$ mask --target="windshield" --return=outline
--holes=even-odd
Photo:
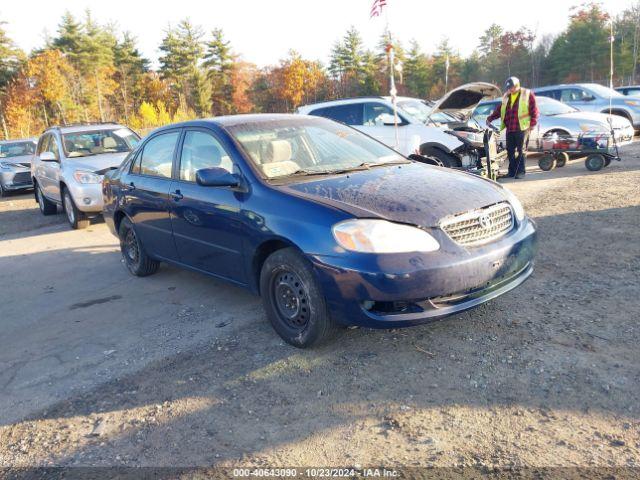
[[[594,93],[599,96],[607,98],[610,96],[615,97],[619,97],[624,96],[620,93],[608,87],[603,86],[598,84],[589,84],[587,87]]]
[[[257,168],[269,179],[289,177],[297,175],[317,175],[339,173],[398,162],[410,162],[393,150],[349,127],[325,119],[302,116],[298,119],[281,119],[241,124],[227,127],[228,131],[241,145]]]
[[[7,158],[30,155],[34,154],[36,146],[34,142],[28,141],[23,142],[18,142],[6,143],[0,144],[0,158]]]
[[[443,112],[438,112],[431,114],[433,107],[428,105],[424,102],[419,100],[403,100],[396,103],[401,110],[417,119],[423,123],[431,122],[440,123],[447,123],[458,122],[459,120],[447,113]]]
[[[578,110],[566,104],[551,98],[547,97],[538,96],[536,99],[537,104],[540,114],[546,116],[550,116],[570,113],[578,111]]]
[[[129,152],[135,148],[139,142],[139,137],[132,131],[127,128],[96,130],[63,134],[63,142],[65,154],[69,158],[82,157],[110,153],[124,153]]]

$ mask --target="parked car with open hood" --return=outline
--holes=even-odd
[[[529,140],[529,148],[533,150],[541,149],[542,141],[553,136],[562,137],[578,137],[579,135],[597,133],[610,134],[612,127],[617,144],[621,146],[631,142],[634,135],[634,128],[626,118],[619,116],[593,112],[581,111],[571,106],[548,97],[541,96],[536,99],[540,115],[537,125],[531,130]],[[499,100],[481,102],[472,113],[471,120],[483,125],[488,117],[502,101]],[[494,126],[499,126],[501,120],[494,120]],[[501,137],[504,141],[504,131]]]
[[[8,192],[29,189],[33,187],[30,170],[31,161],[35,152],[37,139],[30,138],[14,140],[0,141],[0,197]]]
[[[103,175],[108,171],[118,166],[122,161],[138,144],[140,137],[127,127],[112,123],[104,124],[83,124],[68,126],[58,126],[47,129],[40,138],[31,167],[36,199],[43,214],[50,215],[57,212],[57,206],[61,205],[72,228],[77,229],[86,228],[89,224],[90,218],[102,212],[103,202],[101,186]]]
[[[362,97],[325,102],[303,106],[298,109],[299,114],[325,117],[348,125],[382,142],[405,156],[416,154],[434,156],[446,166],[455,166],[461,163],[463,157],[467,156],[466,147],[464,143],[452,136],[447,134],[438,126],[431,124],[426,124],[398,105],[397,138],[396,143],[396,124],[391,97]]]
[[[270,322],[284,340],[298,347],[310,346],[326,338],[336,324],[391,328],[423,323],[472,308],[520,285],[532,272],[536,240],[535,227],[514,195],[497,183],[475,176],[411,161],[376,140],[352,128],[324,118],[299,115],[238,115],[169,125],[152,132],[118,169],[106,173],[103,183],[105,221],[114,235],[118,236],[125,265],[133,275],[144,276],[156,273],[160,262],[168,262],[232,282],[261,295]]]
[[[548,86],[534,89],[534,93],[539,97],[543,96],[552,98],[568,104],[581,111],[587,112],[608,113],[615,115],[621,116],[629,120],[635,129],[640,129],[640,99],[626,96],[608,87],[593,83],[583,83],[581,84],[568,84]]]

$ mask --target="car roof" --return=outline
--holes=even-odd
[[[304,105],[299,107],[298,110],[300,113],[304,113],[314,109],[332,106],[354,104],[369,100],[376,100],[378,101],[383,100],[387,101],[387,98],[380,96],[364,96],[360,97],[353,97],[333,100]]]
[[[532,89],[535,91],[543,91],[552,90],[560,88],[580,87],[584,87],[588,88],[592,86],[601,86],[600,84],[592,83],[571,83],[569,84],[561,84],[539,87]]]
[[[158,132],[177,128],[192,127],[205,127],[209,126],[230,127],[243,124],[258,123],[263,123],[281,120],[287,120],[300,122],[305,121],[309,121],[309,117],[293,114],[276,114],[267,113],[263,114],[240,114],[198,119],[177,123],[170,124],[157,128],[148,135]],[[319,118],[317,120],[326,120]]]
[[[125,126],[117,123],[108,122],[110,123],[90,123],[67,125],[55,126],[49,127],[46,131],[56,130],[62,134],[80,132],[94,131],[98,131],[108,129],[129,128]]]
[[[627,89],[630,88],[640,88],[640,85],[627,85],[625,86],[615,87],[615,90]]]
[[[28,142],[37,143],[38,139],[38,137],[34,137],[30,138],[24,138],[16,139],[4,140],[0,140],[0,144],[7,144],[23,142]]]

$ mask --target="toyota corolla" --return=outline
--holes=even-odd
[[[261,295],[270,323],[284,340],[298,347],[312,346],[327,338],[338,324],[382,328],[403,327],[428,322],[475,307],[520,285],[532,274],[536,242],[535,226],[516,197],[497,183],[473,175],[410,161],[379,142],[347,126],[322,118],[292,115],[241,115],[194,121],[166,126],[151,133],[117,169],[104,176],[104,217],[113,234],[119,237],[125,265],[133,275],[145,276],[156,272],[163,261],[232,282]]]

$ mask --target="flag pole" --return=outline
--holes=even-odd
[[[388,5],[385,11],[386,29],[389,43],[388,46],[390,79],[390,93],[392,101],[394,120],[395,148],[399,148],[399,132],[398,128],[399,120],[397,109],[397,90],[395,84],[395,76],[394,71],[395,59],[395,55],[391,31],[390,30],[389,26]]]

